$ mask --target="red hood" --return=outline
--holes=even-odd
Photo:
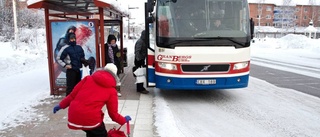
[[[92,79],[93,77],[94,82],[103,87],[116,87],[116,80],[114,76],[109,72],[104,70],[100,70],[96,71],[96,72],[92,74]]]

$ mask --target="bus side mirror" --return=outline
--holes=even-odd
[[[147,11],[149,12],[153,12],[156,1],[157,0],[148,0],[147,4],[148,2]]]
[[[250,27],[251,39],[253,39],[254,35],[254,22],[252,18],[250,20]]]

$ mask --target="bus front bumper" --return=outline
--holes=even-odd
[[[173,77],[159,76],[155,76],[156,84],[156,88],[163,89],[167,89],[188,90],[199,90],[218,89],[222,89],[239,88],[243,88],[248,86],[249,77],[249,73],[248,75],[238,76],[232,77],[228,77],[208,78],[179,78]]]

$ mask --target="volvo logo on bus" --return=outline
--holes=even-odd
[[[212,66],[210,65],[206,65],[208,66],[203,66],[205,67],[201,70],[199,71],[201,72],[208,71],[208,69]]]

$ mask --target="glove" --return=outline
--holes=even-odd
[[[125,115],[126,122],[130,121],[131,119],[131,117],[127,115],[126,117]]]
[[[89,61],[83,58],[81,58],[81,62],[85,67],[89,65]]]
[[[60,105],[56,105],[53,109],[53,112],[54,114],[61,109]]]
[[[87,60],[86,59],[84,63],[83,63],[86,68],[89,64],[89,61]]]

